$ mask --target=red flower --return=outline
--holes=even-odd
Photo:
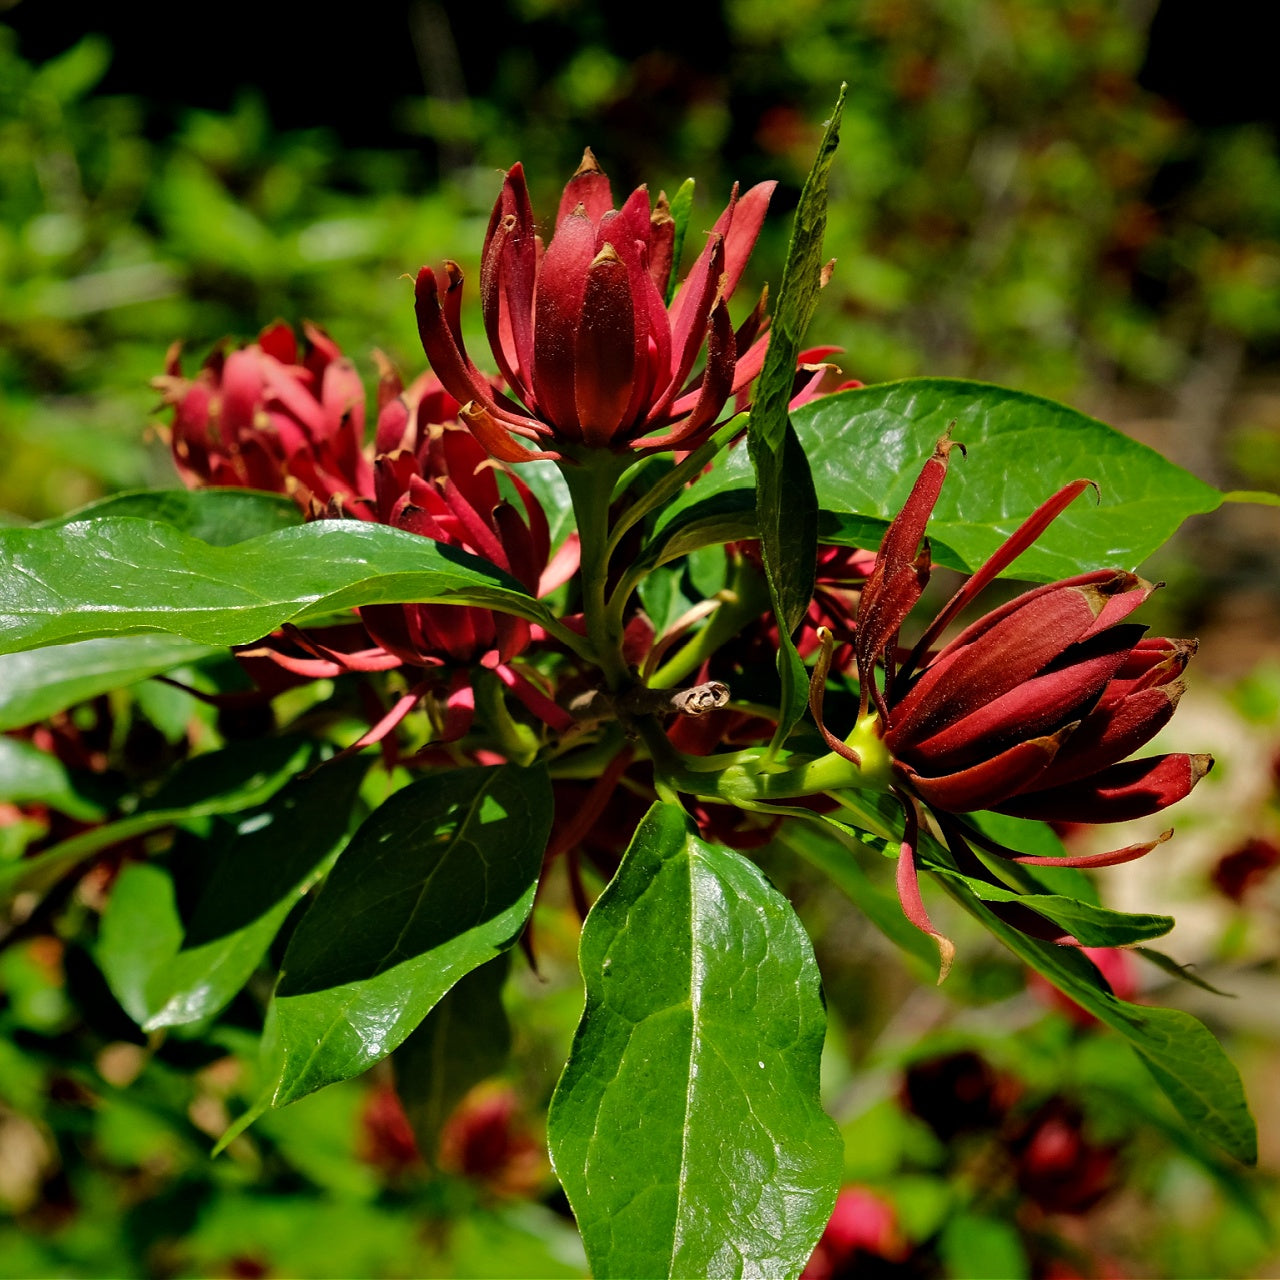
[[[893,1206],[873,1190],[849,1185],[840,1191],[830,1220],[800,1280],[832,1280],[836,1277],[858,1273],[861,1266],[881,1261],[893,1264],[905,1263],[911,1249],[901,1234]]]
[[[1210,877],[1217,890],[1239,904],[1249,892],[1263,883],[1280,865],[1280,845],[1266,838],[1250,837],[1235,849],[1221,857],[1210,873]]]
[[[933,930],[919,897],[915,866],[920,802],[929,806],[964,872],[990,877],[969,846],[1026,863],[1104,867],[1149,853],[1159,840],[1093,856],[1036,859],[1005,848],[954,816],[984,809],[1043,820],[1104,823],[1150,815],[1184,797],[1213,764],[1210,755],[1170,754],[1127,760],[1169,720],[1185,686],[1177,679],[1196,647],[1193,642],[1143,638],[1144,627],[1123,621],[1154,589],[1132,573],[1105,569],[1035,588],[982,617],[937,651],[932,648],[950,622],[1090,484],[1077,480],[1046,501],[950,599],[905,658],[898,651],[898,634],[930,575],[927,550],[918,554],[929,517],[941,489],[952,444],[941,441],[884,537],[859,605],[854,650],[862,701],[859,719],[873,706],[894,785],[908,818],[898,872],[898,889],[908,918],[938,939],[946,966],[950,945]],[[831,748],[856,761],[858,754],[822,725],[822,697],[829,661],[824,655],[814,673],[810,696],[815,718]],[[1027,910],[1003,913],[1023,928],[1064,943],[1076,941]],[[876,684],[876,663],[884,666],[883,686]]]
[[[902,1104],[928,1125],[943,1142],[949,1142],[959,1134],[998,1129],[1018,1095],[1018,1085],[1013,1078],[999,1072],[976,1052],[964,1050],[912,1063],[905,1073],[900,1093]]]
[[[324,332],[313,326],[303,326],[308,346],[300,361],[296,339],[290,327],[279,322],[261,332],[258,342],[229,353],[216,349],[193,379],[182,377],[177,343],[170,351],[165,375],[153,383],[175,411],[170,440],[176,466],[188,486],[236,486],[288,494],[309,515],[319,508],[373,496],[372,466],[363,451],[365,422],[364,389],[353,366]]]
[[[548,524],[540,503],[522,480],[490,457],[476,439],[455,421],[440,421],[457,407],[433,377],[425,374],[401,395],[383,404],[377,431],[380,452],[376,463],[374,519],[479,555],[510,574],[534,594],[555,584],[545,581],[551,552]],[[468,729],[475,702],[466,668],[477,665],[491,669],[508,689],[545,722],[564,732],[572,718],[509,664],[531,641],[530,624],[511,615],[477,607],[433,604],[367,605],[359,612],[370,635],[383,650],[411,666],[457,668],[446,698],[444,737],[456,737]],[[577,566],[573,556],[560,558],[554,571],[559,582]],[[503,497],[499,477],[515,491],[520,507]]]
[[[1021,1192],[1046,1212],[1076,1214],[1087,1212],[1117,1186],[1119,1147],[1096,1145],[1085,1136],[1083,1117],[1077,1107],[1056,1098],[1030,1118],[1011,1146],[1015,1159],[1015,1175]]]
[[[676,228],[663,196],[652,208],[646,188],[640,187],[616,210],[608,180],[589,149],[562,196],[553,237],[543,253],[520,164],[509,170],[488,227],[480,275],[481,303],[488,339],[502,376],[520,403],[496,391],[466,355],[459,322],[462,275],[456,263],[447,262],[441,272],[422,267],[416,285],[417,316],[424,350],[444,385],[463,405],[462,417],[493,456],[520,462],[532,455],[510,435],[536,442],[583,444],[589,447],[693,448],[710,434],[725,403],[755,377],[764,361],[763,310],[758,306],[735,335],[726,310],[762,224],[775,183],[764,183],[730,199],[687,278],[667,306]],[[692,376],[705,344],[705,368]]]

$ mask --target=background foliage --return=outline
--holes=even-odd
[[[182,336],[192,365],[222,336],[250,337],[275,316],[323,323],[371,379],[374,346],[411,374],[422,366],[403,273],[449,253],[472,272],[500,168],[522,157],[543,206],[591,143],[622,189],[642,180],[671,191],[694,172],[704,215],[733,181],[780,177],[784,188],[752,266],[759,281],[777,276],[788,220],[837,82],[852,85],[831,183],[827,253],[839,260],[810,337],[844,346],[843,367],[865,381],[950,373],[1059,397],[1130,429],[1210,482],[1254,488],[1280,483],[1280,172],[1274,123],[1256,95],[1247,27],[1232,46],[1186,22],[1186,7],[974,0],[805,0],[783,7],[747,0],[682,5],[680,21],[644,21],[571,0],[509,0],[500,6],[368,5],[358,30],[310,25],[289,49],[264,47],[248,5],[222,6],[201,57],[161,65],[99,17],[76,24],[65,6],[14,5],[0,35],[0,501],[14,522],[46,518],[123,487],[175,483],[165,451],[144,442],[165,347]],[[224,1012],[144,1037],[97,972],[111,967],[105,866],[0,952],[0,1205],[0,1272],[11,1275],[578,1275],[585,1264],[538,1129],[582,1004],[572,908],[553,899],[538,905],[539,974],[517,957],[505,995],[516,1044],[505,1073],[453,1115],[439,1099],[408,1100],[422,1155],[382,1076],[337,1085],[267,1117],[212,1163],[210,1143],[262,1089],[249,1064],[263,991],[252,983]],[[1133,1275],[1264,1275],[1275,1248],[1259,1219],[1276,1200],[1179,1136],[1129,1051],[1045,1005],[1017,966],[959,918],[946,922],[967,960],[938,995],[784,844],[758,858],[815,937],[833,1024],[825,1061],[827,1105],[844,1130],[847,1179],[886,1198],[897,1220],[880,1260],[925,1275],[1046,1274],[1089,1253]],[[1211,998],[1146,965],[1136,982],[1225,1031],[1260,1110],[1264,1164],[1276,1165],[1278,1121],[1265,1083],[1278,1062],[1274,1000],[1249,999],[1275,977],[1277,882],[1252,884],[1236,898],[1214,888],[1213,866],[1247,840],[1276,840],[1277,666],[1278,544],[1271,512],[1211,516],[1160,561],[1167,631],[1199,631],[1223,691],[1203,693],[1197,714],[1221,766],[1179,821],[1181,850],[1158,893],[1143,870],[1106,887],[1116,907],[1172,908],[1183,922],[1168,948],[1242,999]],[[103,787],[158,775],[196,736],[212,742],[229,727],[155,683],[84,703],[67,718]],[[941,1129],[908,1087],[910,1062],[973,1050],[1014,1097],[993,1120]],[[1094,1200],[1065,1207],[1026,1175],[1026,1131],[1052,1110],[1087,1149],[1110,1153]],[[484,1062],[504,1019],[491,990],[474,1053]],[[0,794],[0,858],[26,834]],[[874,879],[841,887],[873,915],[887,888]],[[371,774],[354,803],[353,822],[380,800]]]

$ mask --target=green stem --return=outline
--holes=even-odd
[[[724,601],[706,624],[651,676],[650,683],[656,687],[674,687],[698,670],[706,659],[739,632],[748,623],[768,611],[770,604],[766,585],[761,575],[746,560],[739,560],[732,582],[726,588]]]
[[[701,759],[695,762],[674,749],[659,727],[652,721],[641,725],[641,733],[655,766],[655,773],[676,790],[743,807],[823,793],[844,793],[861,790],[887,790],[891,783],[890,757],[878,735],[873,716],[861,721],[849,740],[862,759],[861,767],[836,752],[781,768],[769,765],[763,758],[741,761],[739,753]],[[714,771],[722,759],[724,766]]]
[[[591,660],[600,668],[609,691],[616,691],[628,682],[630,675],[623,657],[620,617],[607,606],[606,593],[611,547],[609,511],[615,481],[634,459],[607,451],[582,449],[565,458],[560,468],[570,492],[581,546],[581,584],[584,619]]]
[[[628,531],[651,511],[664,504],[683,488],[688,481],[696,477],[713,457],[744,429],[744,415],[737,415],[723,426],[708,440],[679,463],[620,517],[614,527],[608,549],[611,555]]]

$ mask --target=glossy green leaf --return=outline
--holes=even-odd
[[[288,784],[264,806],[251,809],[214,828],[214,867],[178,947],[158,966],[146,982],[146,1016],[141,1025],[147,1031],[199,1021],[226,1006],[252,975],[293,907],[330,854],[345,840],[350,813],[369,758],[337,761]]]
[[[922,831],[920,845],[921,859],[950,874],[939,875],[939,882],[1003,944],[1082,1007],[1126,1038],[1185,1120],[1205,1139],[1215,1143],[1240,1160],[1256,1162],[1257,1137],[1238,1073],[1208,1029],[1192,1016],[1181,1011],[1136,1005],[1117,999],[1089,959],[1078,949],[1031,938],[1005,923],[973,892],[965,877],[957,875],[948,851]],[[902,825],[872,792],[844,794],[842,814],[860,823],[872,841],[883,842],[886,854],[896,855]],[[1088,902],[1073,903],[1076,922],[1095,910]],[[825,815],[814,815],[814,819],[844,829]],[[1033,894],[1020,899],[1040,908]],[[848,829],[849,839],[858,838],[855,830]]]
[[[511,1030],[501,996],[510,967],[510,953],[504,953],[462,977],[392,1055],[397,1091],[423,1157],[434,1162],[442,1128],[455,1107],[473,1086],[503,1069],[511,1047]]]
[[[681,808],[659,803],[645,817],[614,879],[593,907],[582,933],[580,959],[587,990],[586,1007],[548,1117],[552,1159],[578,1220],[596,1277],[795,1275],[802,1269],[831,1212],[840,1177],[839,1135],[819,1105],[817,1076],[826,1018],[812,948],[791,907],[741,855],[703,842]]]
[[[0,908],[21,892],[44,894],[59,880],[103,850],[143,834],[194,819],[236,812],[267,800],[310,760],[314,746],[303,738],[292,736],[244,743],[188,761],[133,815],[86,830],[36,855],[0,869]]]
[[[166,524],[204,542],[219,546],[228,546],[303,523],[303,515],[295,503],[283,495],[228,487],[194,490],[179,489],[134,491],[112,495],[56,519],[42,522],[38,527],[54,528],[84,521],[116,517],[132,517]]]
[[[1018,903],[1037,912],[1072,935],[1084,946],[1097,947],[1125,946],[1162,936],[1170,931],[1175,923],[1172,917],[1149,914],[1133,914],[1114,911],[1061,895],[1015,891],[964,875],[946,867],[930,866],[934,874],[961,883],[983,902]]]
[[[552,549],[558,548],[575,528],[572,504],[568,488],[556,463],[548,459],[536,459],[520,464],[518,470],[519,478],[528,486],[542,507],[547,519]]]
[[[1006,576],[1049,581],[1100,567],[1134,568],[1162,545],[1188,516],[1214,510],[1222,500],[1220,492],[1111,427],[1054,401],[986,384],[955,379],[927,378],[875,385],[822,398],[798,409],[791,417],[813,471],[823,538],[841,542],[839,517],[888,521],[897,513],[938,438],[954,419],[954,438],[967,446],[967,457],[953,452],[949,474],[928,529],[936,562],[964,570],[974,570],[1050,494],[1080,476],[1096,481],[1100,495],[1084,494],[1009,569]],[[724,493],[753,488],[751,465],[742,449],[723,452],[712,469],[664,514],[659,537],[724,510]]]
[[[221,652],[217,649],[173,636],[153,634],[88,640],[72,644],[60,644],[25,652],[0,654],[0,731],[30,725],[80,702]]]
[[[314,753],[314,743],[305,735],[293,733],[241,742],[191,758],[171,774],[142,804],[141,810],[185,812],[195,817],[237,812],[264,803],[310,762]]]
[[[1114,997],[1088,958],[1075,948],[1057,946],[1022,934],[996,917],[963,885],[949,879],[944,882],[955,897],[1011,950],[1080,1006],[1127,1039],[1181,1115],[1198,1134],[1247,1164],[1257,1162],[1257,1134],[1238,1073],[1210,1032],[1196,1019],[1183,1011],[1135,1005]]]
[[[101,810],[90,800],[78,793],[73,780],[65,766],[54,756],[25,741],[8,737],[0,737],[0,801],[21,804],[45,804],[76,819],[92,821],[102,817]]]
[[[231,547],[212,546],[164,525],[125,516],[50,528],[0,530],[0,649],[7,651],[103,635],[165,631],[211,645],[250,643],[287,621],[375,602],[436,601],[482,605],[546,622],[545,611],[512,579],[490,563],[457,549],[387,526],[355,521],[318,521],[264,535]]]
[[[394,1050],[460,978],[507,948],[517,937],[531,909],[552,816],[551,788],[545,769],[504,766],[435,772],[392,795],[357,831],[290,940],[269,1015],[267,1036],[274,1064],[270,1103],[279,1107],[325,1085],[358,1074]]]

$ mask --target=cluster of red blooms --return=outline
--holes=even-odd
[[[521,165],[509,170],[489,221],[479,279],[481,311],[499,378],[482,373],[466,353],[460,324],[462,275],[455,263],[420,270],[415,288],[419,331],[433,370],[406,387],[384,366],[372,454],[364,447],[365,409],[359,378],[328,337],[311,327],[303,354],[286,326],[276,324],[245,350],[213,354],[193,380],[181,377],[176,352],[160,385],[175,411],[171,437],[174,458],[188,484],[241,485],[287,493],[310,515],[375,520],[480,555],[540,594],[567,580],[578,567],[573,538],[553,557],[546,515],[515,465],[549,457],[570,468],[589,451],[690,450],[707,439],[729,405],[739,406],[766,353],[764,298],[735,331],[727,311],[767,211],[773,183],[732,195],[682,284],[674,286],[677,229],[666,201],[638,188],[616,209],[608,180],[589,151],[564,191],[550,242],[538,235]],[[857,675],[864,717],[872,709],[907,821],[897,883],[907,917],[938,939],[946,965],[950,944],[933,929],[915,882],[922,808],[932,813],[962,871],[990,879],[978,855],[1101,867],[1139,857],[1158,840],[1088,857],[1036,860],[992,842],[961,816],[982,808],[1025,817],[1103,823],[1154,813],[1186,795],[1213,761],[1182,753],[1127,760],[1169,719],[1183,690],[1179,676],[1195,648],[1192,642],[1149,638],[1127,618],[1153,588],[1130,572],[1101,570],[1037,588],[981,618],[942,645],[943,631],[1088,485],[1079,480],[1046,501],[960,589],[904,657],[898,635],[930,575],[925,529],[945,477],[951,444],[942,441],[876,553],[824,547],[801,649],[819,653],[810,697],[814,718],[831,749],[859,763],[859,755],[823,723],[823,696],[838,633],[841,664]],[[521,620],[480,608],[413,604],[364,607],[359,629],[309,636],[295,630],[269,638],[254,652],[303,677],[407,667],[419,675],[357,745],[382,739],[426,696],[435,710],[437,741],[465,735],[475,710],[474,673],[487,668],[538,719],[562,734],[575,723],[535,667],[517,661],[540,633]],[[772,730],[767,721],[732,709],[671,732],[676,748],[703,755],[727,740],[752,741]],[[992,906],[1017,926],[1067,944],[1076,941],[1017,905]],[[722,822],[704,805],[704,828],[748,844],[768,829]],[[598,814],[628,763],[616,762],[583,805]],[[777,648],[776,629],[763,621],[734,643]],[[800,400],[818,393],[830,366],[815,365],[797,383]],[[652,645],[652,631],[637,614],[628,635],[633,645]],[[567,848],[588,838],[582,820],[558,837]],[[730,553],[751,560],[750,545]]]

